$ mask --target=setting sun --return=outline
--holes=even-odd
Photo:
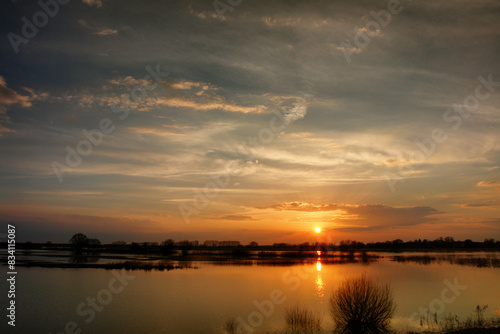
[[[321,228],[317,227],[316,226],[315,231],[316,233],[320,233],[321,232]]]

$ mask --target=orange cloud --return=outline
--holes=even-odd
[[[463,204],[454,204],[454,206],[458,206],[462,208],[473,208],[484,209],[488,209],[495,205],[491,204],[481,203],[465,203]]]
[[[331,218],[334,224],[328,229],[339,231],[367,231],[395,227],[415,225],[437,220],[431,216],[445,213],[434,208],[425,206],[407,207],[394,207],[377,204],[376,205],[368,204],[353,205],[349,204],[316,204],[300,202],[288,202],[261,208],[259,209],[271,209],[281,211],[298,211],[306,213],[321,212],[336,212]]]
[[[497,181],[481,181],[476,185],[479,187],[487,187],[500,186],[500,183]]]
[[[129,129],[133,131],[133,132],[145,134],[153,134],[165,136],[185,136],[185,134],[172,132],[171,131],[167,131],[160,129],[145,127],[129,127]]]
[[[23,107],[31,107],[30,97],[28,96],[21,95],[13,90],[7,87],[5,79],[0,75],[0,112],[6,110],[1,105],[5,106],[13,104],[17,104]]]

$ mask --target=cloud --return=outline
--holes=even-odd
[[[474,224],[478,227],[490,227],[499,228],[500,226],[500,218],[498,217],[482,218],[466,217],[468,218],[457,218],[452,222],[456,223],[463,224],[467,226]]]
[[[181,133],[171,132],[173,131],[168,131],[156,128],[148,127],[129,127],[129,129],[136,133],[147,134],[154,134],[164,136],[185,136],[185,134]]]
[[[434,208],[425,206],[407,207],[394,207],[383,205],[361,204],[357,205],[345,204],[315,204],[303,202],[286,202],[281,204],[260,208],[261,209],[272,209],[280,211],[295,211],[307,213],[325,213],[328,218],[329,212],[331,212],[332,225],[329,229],[337,231],[368,231],[427,223],[436,220],[431,216],[445,213]]]
[[[251,221],[256,220],[252,217],[247,215],[241,215],[235,214],[237,215],[227,215],[217,218],[222,220],[239,221]]]
[[[198,111],[221,110],[230,112],[251,113],[261,113],[267,110],[266,106],[260,105],[249,107],[241,106],[231,102],[227,102],[223,100],[217,99],[210,99],[207,101],[196,101],[192,99],[185,98],[179,97],[173,97],[171,98],[159,98],[153,101],[159,106],[166,106],[173,107],[188,108],[193,109]]]
[[[118,30],[114,29],[104,29],[94,33],[95,34],[101,36],[105,36],[114,35],[118,34]]]
[[[36,93],[33,89],[25,87],[21,87],[24,91],[28,92],[29,96],[22,95],[11,89],[7,87],[7,84],[4,78],[0,76],[0,136],[4,133],[14,132],[16,131],[7,128],[1,124],[2,123],[9,123],[11,122],[9,117],[6,113],[8,106],[15,105],[19,105],[20,107],[27,108],[32,106],[32,101],[36,101],[43,100],[47,99],[49,93]]]
[[[0,112],[5,110],[5,106],[14,104],[18,104],[22,107],[31,107],[30,96],[22,95],[7,87],[5,79],[0,75]]]
[[[491,187],[500,186],[500,182],[496,181],[481,181],[476,185],[479,187]]]
[[[94,6],[98,7],[98,8],[102,6],[102,0],[82,0],[83,2],[84,3],[90,6]]]
[[[9,133],[14,132],[16,131],[5,127],[0,124],[0,136],[2,136],[2,133]]]
[[[98,27],[89,25],[86,21],[82,19],[79,19],[75,22],[77,22],[79,26],[93,33],[94,35],[103,36],[117,35],[120,31],[118,29],[106,28],[102,27],[102,26]]]
[[[173,89],[180,90],[190,90],[195,87],[197,88],[201,88],[203,90],[207,90],[211,89],[212,90],[216,90],[217,88],[209,84],[201,82],[195,82],[184,80],[180,80],[179,82],[171,83],[169,87]]]
[[[30,95],[29,100],[32,101],[41,101],[46,100],[49,96],[49,94],[45,92],[41,93],[36,93],[33,89],[26,87],[22,87],[23,90],[27,91]]]
[[[480,208],[478,209],[485,208],[489,208],[495,205],[491,204],[481,203],[465,203],[463,204],[454,204],[454,206],[458,206],[462,208]]]
[[[307,112],[307,104],[305,100],[303,100],[294,104],[294,107],[284,112],[284,117],[287,122],[291,123],[297,120],[304,118]]]
[[[363,49],[355,47],[343,46],[338,46],[334,44],[331,45],[337,50],[341,51],[345,51],[347,53],[345,54],[355,53],[359,53],[363,51]]]
[[[125,77],[117,77],[119,78],[109,80],[109,83],[113,84],[113,85],[129,87],[136,86],[144,86],[150,84],[150,81],[142,79],[136,79],[131,76],[127,76]]]
[[[269,107],[263,104],[243,105],[233,101],[229,101],[223,96],[216,94],[217,87],[208,83],[191,81],[182,79],[176,82],[171,82],[167,81],[162,83],[163,88],[167,88],[167,91],[158,89],[154,91],[149,92],[148,86],[155,84],[152,80],[138,79],[131,76],[121,76],[107,81],[110,85],[105,85],[97,89],[67,92],[63,93],[62,96],[54,98],[53,101],[65,101],[71,103],[75,103],[81,106],[90,108],[96,106],[111,106],[115,104],[119,96],[131,102],[130,107],[134,108],[138,111],[149,111],[166,107],[181,108],[191,109],[197,111],[203,111],[222,110],[228,112],[241,113],[245,114],[250,113],[264,113],[269,111]],[[285,112],[285,118],[291,122],[304,117],[306,111],[305,102],[298,102],[295,107]],[[134,87],[145,87],[144,91],[146,96],[136,100],[130,99],[130,93]],[[159,95],[165,92],[165,96]]]
[[[283,26],[292,27],[297,25],[303,20],[299,17],[294,18],[292,17],[277,17],[273,18],[269,16],[261,17],[261,21],[265,24],[270,27],[279,26]]]

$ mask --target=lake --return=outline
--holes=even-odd
[[[393,254],[379,254],[383,257],[370,264],[355,263],[337,264],[322,263],[321,259],[315,262],[285,266],[215,264],[211,262],[195,262],[191,264],[198,269],[179,269],[167,271],[124,271],[124,277],[121,270],[41,268],[18,268],[16,291],[17,316],[16,333],[64,333],[66,325],[69,333],[83,333],[167,333],[172,334],[195,333],[222,333],[222,326],[229,317],[239,318],[247,324],[253,324],[256,333],[264,333],[269,330],[285,328],[284,315],[286,307],[298,305],[304,306],[323,317],[322,327],[327,334],[334,327],[329,314],[329,298],[333,290],[346,278],[357,277],[365,273],[368,277],[391,285],[397,308],[396,314],[392,321],[392,327],[399,330],[418,329],[420,313],[426,314],[425,309],[431,309],[431,313],[437,312],[438,320],[451,313],[463,318],[474,312],[476,305],[488,305],[485,315],[490,316],[500,313],[500,268],[469,266],[452,264],[448,261],[432,261],[424,265],[418,261],[398,262],[392,260]],[[458,257],[466,258],[472,256],[498,258],[496,253],[460,253]],[[2,327],[7,327],[4,320]]]

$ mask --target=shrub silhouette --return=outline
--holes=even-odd
[[[371,280],[367,279],[365,275],[361,277],[344,281],[337,290],[332,295],[330,299],[330,307],[331,315],[336,325],[335,332],[345,334],[374,334],[385,333],[389,331],[389,322],[395,311],[395,308],[390,287],[387,285],[380,285]]]

